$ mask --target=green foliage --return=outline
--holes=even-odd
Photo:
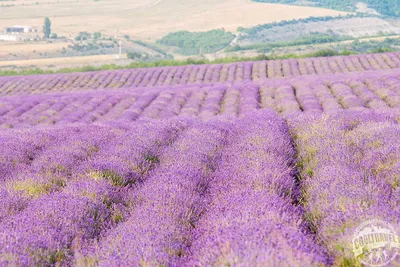
[[[357,52],[353,51],[347,49],[345,49],[341,51],[341,55],[346,56],[356,54],[356,53]]]
[[[114,48],[115,46],[113,43],[109,44],[101,42],[99,43],[89,43],[77,44],[69,45],[68,47],[75,51],[80,52],[85,52],[94,51],[103,48]]]
[[[230,32],[226,32],[224,29],[214,30],[204,32],[196,32],[182,31],[170,33],[157,42],[164,45],[177,47],[180,49],[176,52],[186,55],[196,55],[204,53],[211,53],[216,52],[224,48],[230,44],[235,37],[235,35]]]
[[[148,68],[170,66],[200,65],[203,64],[215,64],[228,63],[257,60],[264,60],[273,59],[265,55],[259,55],[255,57],[245,57],[241,58],[237,57],[231,57],[223,58],[212,61],[205,59],[189,59],[178,61],[180,60],[163,60],[151,62],[134,62],[128,65],[122,66],[113,64],[109,64],[103,65],[99,67],[92,66],[88,66],[73,68],[67,68],[59,69],[55,71],[51,70],[46,70],[38,68],[26,69],[18,71],[14,70],[0,70],[0,76],[28,75],[46,74],[63,73],[82,72],[86,72],[104,70],[132,69],[135,68]]]
[[[87,40],[91,38],[91,34],[85,31],[84,32],[80,32],[75,38],[76,41],[83,41]]]
[[[127,57],[128,59],[139,60],[143,62],[143,61],[147,61],[151,60],[151,56],[150,55],[146,53],[134,52],[127,52]]]
[[[280,42],[274,43],[273,42],[272,47],[284,47],[288,46],[305,45],[315,44],[328,43],[347,40],[352,38],[351,37],[341,36],[329,33],[310,33],[312,34],[305,35],[298,38],[293,41],[285,42]]]
[[[321,49],[323,50],[318,50],[314,52],[309,53],[300,55],[294,54],[290,54],[274,56],[269,56],[269,59],[272,60],[291,59],[292,58],[301,58],[320,57],[340,56],[354,54],[356,54],[352,51],[346,50],[340,51],[336,51],[332,49]]]
[[[400,49],[400,39],[396,38],[386,38],[386,39],[382,41],[378,41],[374,40],[361,42],[357,40],[354,41],[351,45],[351,50],[356,52],[359,53],[369,53],[367,52],[375,53],[379,53],[390,52],[398,50],[399,47]]]
[[[226,51],[227,52],[246,50],[256,50],[259,52],[263,52],[265,53],[270,51],[274,48],[294,46],[303,45],[308,45],[328,43],[336,42],[340,41],[351,40],[351,37],[343,36],[336,35],[332,33],[312,33],[307,35],[302,36],[292,41],[283,42],[273,42],[257,44],[253,44],[244,46],[235,45],[237,46],[227,48]]]
[[[371,51],[374,53],[383,53],[390,52],[394,52],[395,50],[389,47],[380,47]]]
[[[101,38],[102,34],[99,32],[94,32],[93,35],[93,39],[95,40],[99,40]]]
[[[345,11],[356,11],[356,4],[359,2],[363,2],[367,4],[369,8],[373,8],[378,12],[383,15],[391,17],[396,17],[400,16],[400,0],[365,0],[361,1],[357,0],[309,0],[312,6],[316,6],[333,9]],[[252,1],[259,2],[273,3],[290,4],[296,4],[299,2],[296,0],[254,0]]]
[[[109,181],[113,186],[126,186],[129,182],[121,175],[114,171],[110,170],[107,170],[103,171],[95,171],[90,173],[91,178],[95,179],[96,180],[104,179]]]
[[[140,45],[151,49],[161,54],[170,58],[172,58],[172,56],[167,54],[166,52],[157,46],[153,44],[148,43],[143,41],[137,40],[132,40],[132,42]]]
[[[58,37],[59,36],[55,33],[52,33],[50,36],[51,39],[57,39]]]
[[[86,45],[73,44],[75,45],[69,45],[69,49],[70,48],[73,50],[80,52],[85,52],[89,51],[96,50],[99,48],[98,46],[91,43],[90,43]]]
[[[159,163],[159,158],[155,155],[150,154],[145,156],[145,160],[151,163],[152,164]]]
[[[137,52],[128,52],[127,54],[127,58],[130,59],[142,59],[142,54]]]
[[[49,18],[47,16],[44,21],[43,30],[44,36],[45,38],[49,38],[51,33],[51,22]]]
[[[57,249],[58,250],[54,251],[50,254],[49,261],[52,264],[60,263],[64,262],[66,258],[66,254],[63,250]]]

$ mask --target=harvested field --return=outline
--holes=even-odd
[[[53,70],[58,68],[61,66],[65,67],[72,66],[80,65],[85,66],[94,66],[98,65],[111,64],[118,61],[118,55],[96,55],[92,56],[86,56],[66,57],[54,58],[32,59],[26,60],[4,61],[0,61],[0,67],[18,66],[20,67],[33,66],[37,67],[50,66]],[[122,54],[120,58],[123,59],[127,59],[126,54]]]
[[[128,33],[136,38],[154,40],[163,36],[170,32],[181,30],[204,31],[223,27],[229,31],[236,31],[238,26],[247,27],[275,21],[286,20],[316,16],[338,15],[345,13],[326,9],[307,7],[301,7],[273,4],[255,3],[248,0],[215,0],[193,1],[167,0],[141,0],[131,1],[125,0],[117,1],[113,0],[89,1],[69,1],[64,0],[49,2],[45,0],[37,0],[38,5],[34,4],[25,5],[19,4],[26,1],[16,1],[16,7],[1,8],[5,11],[0,13],[0,28],[16,24],[26,24],[41,27],[45,16],[49,16],[53,23],[53,30],[60,35],[76,34],[83,30],[91,32],[100,31],[110,35],[114,35],[114,29],[118,29],[123,33]]]

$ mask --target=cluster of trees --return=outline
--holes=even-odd
[[[196,32],[182,31],[171,33],[167,35],[158,41],[158,43],[163,45],[177,47],[179,48],[177,52],[186,55],[196,55],[200,54],[213,53],[218,51],[226,47],[232,42],[235,37],[235,35],[222,29],[218,29],[205,32]]]
[[[55,33],[52,33],[51,24],[51,22],[49,18],[47,16],[44,20],[43,28],[43,32],[44,38],[49,39],[57,39],[58,37],[59,36]]]
[[[364,0],[362,1],[367,3],[369,7],[374,8],[378,12],[384,15],[392,17],[399,17],[400,15],[400,1],[392,0]]]
[[[367,6],[374,9],[378,12],[383,15],[391,17],[396,17],[400,16],[400,1],[396,0],[337,0],[308,0],[314,6],[316,6],[345,11],[355,11],[357,2],[363,2],[369,5]],[[254,0],[252,1],[259,2],[273,3],[292,4],[296,4],[300,1],[296,0]]]
[[[148,43],[143,41],[137,40],[131,40],[131,42],[135,43],[148,48],[153,50],[157,52],[167,58],[173,58],[173,56],[169,54],[162,49],[155,45],[156,44]]]
[[[291,41],[270,42],[266,43],[260,43],[242,46],[238,45],[226,49],[227,52],[239,51],[248,50],[257,50],[257,52],[264,53],[271,52],[275,48],[303,45],[308,45],[328,43],[336,42],[341,41],[353,39],[350,37],[337,35],[331,32],[323,33],[315,32],[305,35],[303,35]]]
[[[92,38],[90,33],[89,33],[85,31],[84,32],[80,32],[75,38],[76,41],[84,41],[88,40]]]
[[[146,53],[130,52],[127,53],[127,58],[130,59],[134,59],[146,61],[150,59],[150,56]]]
[[[115,46],[113,43],[109,44],[101,42],[99,43],[95,43],[79,44],[75,44],[67,46],[73,50],[80,52],[85,52],[102,49],[110,48],[114,48]]]
[[[100,32],[95,32],[92,34],[86,31],[82,32],[79,32],[79,33],[75,38],[76,41],[86,41],[91,39],[95,41],[98,41],[101,37],[102,36]]]
[[[358,40],[355,40],[351,45],[350,49],[355,52],[358,53],[376,53],[394,51],[398,50],[400,47],[400,39],[396,38],[386,38],[385,40],[381,41],[374,40],[368,41],[364,41],[362,42]]]

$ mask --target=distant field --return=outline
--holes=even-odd
[[[64,68],[72,67],[93,66],[109,64],[117,64],[122,61],[126,60],[126,54],[121,55],[121,59],[117,59],[117,55],[101,55],[74,57],[47,58],[39,59],[20,60],[10,61],[0,61],[0,69],[12,69],[12,67],[27,67],[31,66],[38,67],[45,69],[47,68],[55,69],[63,67]]]
[[[43,42],[31,43],[17,42],[19,43],[9,42],[0,42],[0,58],[5,58],[12,54],[18,54],[18,56],[25,56],[29,55],[33,56],[38,53],[51,52],[55,52],[67,47],[69,45],[66,43],[47,43]],[[0,63],[1,65],[1,60]]]
[[[87,72],[78,72],[67,74],[43,75],[38,82],[37,76],[0,77],[0,96],[8,96],[18,94],[33,94],[59,91],[105,89],[113,90],[118,89],[176,87],[182,87],[230,82],[255,81],[262,81],[268,79],[315,75],[336,74],[353,72],[396,69],[400,69],[400,52],[388,53],[360,55],[307,58],[276,60],[251,61],[222,64],[210,64],[145,68],[136,68],[120,70],[95,71]],[[14,90],[17,86],[19,90]]]
[[[91,0],[78,0],[74,1],[68,0],[37,0],[33,1],[18,0],[11,2],[15,7],[0,7],[0,28],[15,24],[26,24],[41,27],[44,17],[48,16],[52,20],[54,32],[63,35],[75,34],[81,31],[101,31],[107,34],[112,34],[117,27],[123,33],[129,33],[135,38],[150,40],[155,40],[170,32],[179,30],[204,31],[219,28],[224,28],[229,31],[236,31],[237,27],[249,27],[260,24],[276,21],[303,18],[311,16],[333,16],[346,13],[332,10],[312,7],[304,7],[275,4],[257,3],[247,0],[205,0],[199,1],[161,0],[101,0],[97,1]]]

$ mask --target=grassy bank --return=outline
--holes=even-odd
[[[19,70],[0,70],[0,76],[28,75],[43,74],[65,73],[97,71],[102,70],[115,70],[122,69],[143,68],[157,67],[172,66],[198,65],[203,64],[215,64],[239,62],[250,61],[273,60],[296,58],[321,57],[356,54],[354,51],[345,50],[340,52],[329,49],[319,50],[311,53],[299,55],[295,54],[277,55],[261,55],[254,57],[230,57],[211,61],[206,59],[189,59],[180,61],[178,60],[164,60],[152,62],[134,62],[128,65],[120,66],[113,64],[102,65],[98,67],[88,66],[76,68],[66,68],[55,70],[46,70],[38,68]],[[388,52],[385,50],[370,51],[373,53]]]

